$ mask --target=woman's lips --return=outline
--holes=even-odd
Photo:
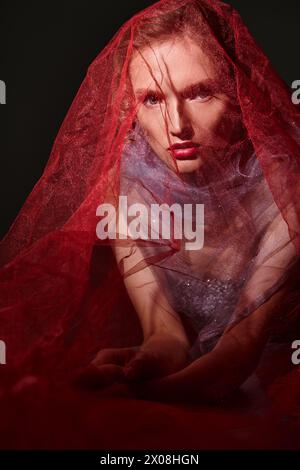
[[[190,146],[192,147],[180,148],[170,148],[169,150],[173,155],[176,159],[188,159],[197,156],[197,155],[199,152],[199,147],[197,146]]]

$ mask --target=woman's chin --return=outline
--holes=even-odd
[[[177,159],[176,161],[179,173],[189,173],[197,171],[202,165],[202,160],[200,156],[197,156],[197,157],[193,159],[189,159],[181,160]],[[175,164],[176,163],[173,163],[175,171],[176,171]]]
[[[176,166],[177,163],[178,172],[183,174],[184,173],[191,173],[197,171],[202,166],[203,162],[203,161],[200,155],[197,155],[193,158],[179,159],[173,160],[173,158],[168,155],[161,155],[158,153],[159,158],[165,162],[169,168],[170,168],[176,173],[177,173]]]

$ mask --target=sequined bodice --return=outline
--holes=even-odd
[[[229,279],[225,280],[210,278],[199,279],[182,274],[182,273],[166,270],[164,274],[167,284],[168,299],[173,309],[188,318],[198,336],[197,340],[194,346],[194,357],[207,352],[214,346],[218,339],[232,319],[245,279],[243,276],[238,280]]]
[[[170,287],[172,296],[173,304],[177,311],[181,311],[191,319],[197,329],[199,330],[209,324],[213,323],[220,326],[227,323],[229,318],[233,311],[239,295],[239,291],[242,281],[212,279],[208,278],[204,280],[200,280],[184,276],[174,280]]]

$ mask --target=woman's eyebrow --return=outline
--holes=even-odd
[[[160,90],[158,90],[152,89],[148,87],[146,88],[140,88],[135,91],[135,93],[136,97],[140,97],[148,95],[148,94],[159,95],[161,94]]]
[[[210,90],[215,90],[217,86],[217,82],[214,79],[208,78],[201,81],[196,82],[184,88],[180,93],[181,96],[187,96],[196,92],[198,92]]]
[[[217,86],[217,81],[211,78],[206,78],[206,79],[193,83],[187,86],[182,90],[177,92],[179,93],[178,94],[184,97],[194,93],[197,92],[205,91],[210,90],[215,90]],[[136,97],[140,97],[144,96],[148,94],[159,95],[161,95],[161,91],[156,89],[153,89],[148,87],[146,88],[140,88],[135,91],[135,93]]]

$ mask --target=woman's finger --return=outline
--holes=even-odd
[[[114,364],[119,366],[123,366],[135,356],[139,349],[139,347],[132,347],[128,348],[106,349],[99,351],[95,358],[90,363],[98,367],[107,364]]]

